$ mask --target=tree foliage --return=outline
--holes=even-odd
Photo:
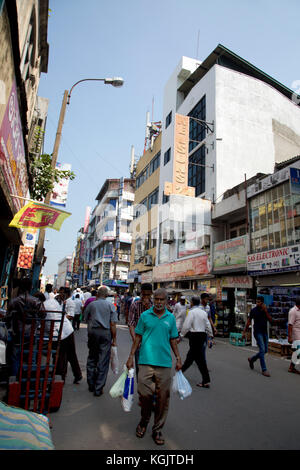
[[[31,163],[31,170],[33,178],[33,187],[31,193],[31,197],[35,200],[40,201],[45,198],[48,193],[53,191],[54,185],[57,182],[62,179],[68,179],[72,180],[75,178],[75,174],[69,170],[63,170],[53,169],[51,164],[52,160],[52,156],[48,154],[42,154]]]

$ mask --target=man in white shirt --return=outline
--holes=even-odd
[[[84,293],[83,292],[84,303],[85,303],[87,299],[91,297],[92,294],[91,293],[89,289],[86,289]]]
[[[84,302],[80,299],[80,295],[76,293],[74,301],[75,305],[74,316],[72,324],[75,331],[80,329],[80,319],[82,311],[83,303]]]
[[[176,303],[173,312],[174,317],[175,316],[176,321],[176,325],[179,335],[183,324],[186,317],[187,309],[189,308],[189,304],[186,303],[186,299],[185,296],[180,296],[180,301]]]
[[[71,323],[74,317],[75,311],[75,302],[71,298],[71,292],[70,288],[64,287],[64,295],[61,291],[60,296],[64,296],[65,300],[64,305],[67,320],[70,321],[71,333],[65,338],[61,340],[60,347],[59,356],[57,366],[57,374],[62,376],[62,378],[64,381],[67,374],[68,363],[70,363],[74,377],[74,382],[72,383],[78,384],[82,379],[82,374],[81,370],[77,356],[76,351],[74,336],[74,331]]]
[[[191,302],[191,308],[183,324],[181,332],[181,336],[184,336],[188,333],[189,344],[190,348],[188,352],[182,368],[182,372],[188,369],[192,364],[195,361],[202,376],[202,383],[198,383],[197,386],[205,388],[209,388],[210,384],[210,378],[205,357],[205,350],[204,345],[207,340],[207,333],[212,336],[212,329],[207,314],[203,308],[200,308],[200,299],[197,297],[192,297]]]

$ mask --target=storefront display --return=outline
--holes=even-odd
[[[285,287],[279,286],[273,286],[271,287],[260,287],[258,290],[258,294],[264,297],[265,304],[267,305],[268,311],[272,317],[277,320],[280,319],[281,323],[270,326],[270,333],[269,331],[270,338],[287,338],[287,331],[288,315],[289,311],[295,304],[296,297],[300,296],[300,287],[298,286]]]

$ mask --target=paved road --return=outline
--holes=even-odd
[[[164,430],[166,444],[158,448],[151,439],[152,420],[143,439],[138,439],[135,435],[135,429],[140,417],[140,410],[136,399],[131,412],[124,412],[118,399],[112,399],[108,392],[117,377],[110,370],[104,395],[95,398],[88,390],[86,382],[87,333],[86,325],[82,325],[80,331],[75,333],[77,350],[84,377],[80,385],[73,385],[73,379],[70,367],[64,388],[62,404],[58,412],[51,414],[53,442],[57,450],[203,450],[229,450],[236,449],[245,450],[258,449],[273,450],[300,450],[299,428],[300,422],[299,392],[300,388],[300,376],[287,373],[289,361],[267,354],[267,364],[271,374],[270,378],[262,377],[258,362],[252,372],[248,365],[247,358],[255,348],[247,347],[234,347],[225,339],[217,338],[215,347],[207,351],[208,364],[211,376],[211,386],[209,390],[201,389],[196,386],[201,377],[195,364],[185,374],[193,389],[192,395],[184,400],[172,393],[168,417]],[[121,366],[126,362],[131,344],[127,327],[121,323],[118,327],[118,349]],[[188,343],[185,339],[179,346],[183,360],[188,348]]]

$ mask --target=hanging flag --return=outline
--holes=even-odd
[[[44,204],[35,202],[30,202],[22,208],[18,212],[8,226],[20,228],[24,228],[29,227],[37,229],[46,228],[51,228],[59,231],[64,220],[72,214],[70,213],[59,210]]]

